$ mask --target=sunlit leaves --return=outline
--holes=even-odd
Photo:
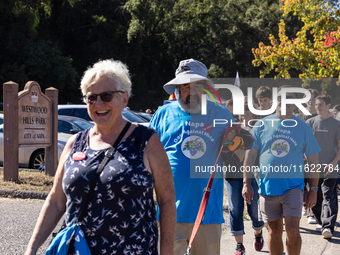
[[[268,74],[274,69],[277,77],[289,78],[291,69],[300,70],[299,78],[305,78],[305,86],[312,79],[317,79],[335,77],[340,77],[340,70],[339,66],[340,58],[340,14],[339,10],[332,8],[328,5],[324,5],[323,1],[315,0],[280,0],[284,3],[281,8],[284,18],[290,13],[296,14],[303,23],[301,30],[297,33],[295,38],[289,38],[285,35],[286,27],[283,19],[279,24],[279,37],[277,40],[274,36],[270,36],[270,45],[259,44],[259,47],[252,50],[255,57],[253,61],[253,66],[259,66],[265,64],[259,75],[263,77]]]

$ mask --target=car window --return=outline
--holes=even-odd
[[[140,117],[146,121],[149,122],[151,121],[152,117],[151,115],[142,113],[134,113],[139,116],[137,117]]]
[[[142,119],[134,114],[125,109],[123,109],[122,115],[127,118],[130,122],[135,122],[140,123],[147,122],[143,119]]]
[[[58,132],[67,133],[67,134],[71,134],[70,130],[73,129],[77,129],[75,130],[79,129],[70,123],[62,120],[58,120]]]
[[[74,122],[74,124],[78,126],[83,130],[87,130],[86,129],[93,126],[93,124],[79,119],[79,120],[77,119],[72,121]]]
[[[93,121],[92,120],[88,114],[88,113],[86,108],[75,108],[74,111],[73,116],[76,117],[84,119],[89,121]]]

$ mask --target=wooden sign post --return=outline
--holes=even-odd
[[[18,181],[18,84],[10,81],[3,84],[3,97],[4,105],[3,103],[4,119],[4,158],[3,163],[4,177],[4,181]]]
[[[45,94],[50,100],[52,104],[51,105],[52,108],[51,113],[52,123],[51,134],[51,146],[45,148],[45,174],[50,176],[54,176],[57,168],[58,160],[58,90],[52,87],[49,88],[45,90]]]
[[[35,145],[45,147],[51,146],[51,142],[52,122],[52,107],[50,99],[42,93],[38,82],[31,81],[27,82],[23,91],[19,92],[18,100],[19,120],[19,146],[30,146]]]
[[[4,93],[4,181],[18,180],[18,146],[25,146],[45,147],[45,173],[52,176],[54,175],[57,167],[58,153],[58,142],[57,138],[58,116],[57,110],[58,100],[58,89],[50,88],[46,90],[48,96],[43,94],[38,83],[34,81],[26,82],[24,90],[18,93],[18,84],[11,82],[4,83],[3,87]]]

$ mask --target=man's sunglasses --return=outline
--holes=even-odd
[[[115,92],[116,93],[124,93],[124,91],[106,91],[99,94],[89,94],[84,96],[86,103],[91,104],[95,104],[97,100],[98,96],[99,96],[102,101],[107,103],[108,102],[112,101]]]
[[[196,82],[195,84],[186,85],[182,86],[180,86],[181,91],[185,92],[185,93],[190,91],[190,89],[195,89],[196,91],[199,90],[203,90],[205,87],[203,83]]]

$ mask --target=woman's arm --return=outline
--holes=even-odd
[[[150,139],[145,149],[144,160],[145,165],[153,175],[155,183],[155,187],[157,200],[160,210],[160,255],[173,255],[173,250],[177,219],[176,216],[175,193],[173,177],[169,161],[163,146],[157,134],[154,134]]]
[[[66,203],[66,197],[62,189],[62,182],[64,170],[64,165],[68,157],[75,139],[75,136],[72,136],[68,141],[64,149],[60,158],[53,186],[44,204],[40,213],[34,230],[29,242],[26,250],[25,255],[35,255],[39,247],[44,243],[55,227],[58,223],[65,211]]]

